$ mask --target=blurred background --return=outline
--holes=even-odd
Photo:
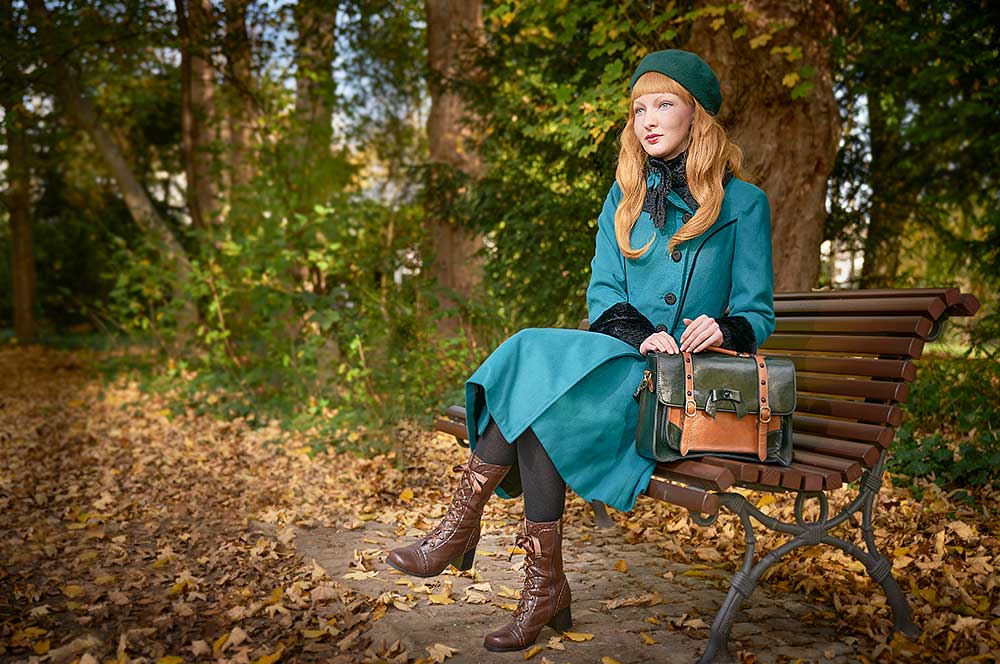
[[[984,478],[999,466],[997,408],[1000,262],[998,39],[1000,5],[982,0],[697,2],[561,0],[490,2],[318,0],[1,0],[2,114],[0,238],[0,343],[103,348],[116,369],[133,370],[150,389],[172,390],[178,406],[311,432],[316,444],[368,454],[391,449],[400,421],[428,422],[442,405],[461,401],[463,381],[499,341],[526,325],[575,327],[583,316],[598,212],[613,178],[631,71],[646,52],[674,47],[697,51],[718,71],[725,98],[720,119],[747,156],[744,178],[764,188],[772,202],[776,283],[779,290],[957,285],[979,297],[985,309],[967,328],[954,328],[938,361],[925,362],[906,435],[913,455],[897,453],[897,464]],[[941,421],[957,433],[942,440]],[[979,453],[954,456],[959,444]],[[973,465],[955,470],[955,457]]]

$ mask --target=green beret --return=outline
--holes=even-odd
[[[722,97],[719,80],[708,64],[696,54],[682,50],[673,49],[653,52],[643,58],[632,77],[629,87],[630,92],[640,76],[648,72],[655,71],[670,77],[683,87],[712,115],[716,115],[721,107]]]

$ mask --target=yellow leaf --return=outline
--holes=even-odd
[[[413,500],[414,494],[413,489],[406,487],[399,495],[399,499],[401,502],[408,503]]]
[[[224,634],[213,642],[212,650],[214,655],[218,656],[221,652],[225,645],[229,637],[229,634]]]
[[[652,645],[658,643],[647,633],[641,633],[641,637],[646,645]]]
[[[514,589],[507,586],[501,584],[500,590],[497,594],[501,597],[504,597],[514,599],[520,599],[520,591]]]
[[[536,645],[524,652],[524,660],[530,659],[536,655],[545,648],[542,646]]]
[[[761,34],[756,37],[752,38],[749,42],[751,49],[755,49],[765,45],[771,38],[771,34]]]
[[[275,664],[281,657],[284,650],[284,646],[279,646],[279,648],[272,653],[261,657],[253,661],[253,664]]]
[[[717,18],[711,22],[711,28],[716,31],[720,29],[725,23],[725,18]]]
[[[756,506],[759,509],[769,506],[775,503],[777,501],[773,493],[768,493],[764,495],[757,501]]]
[[[49,651],[50,645],[50,641],[47,639],[38,642],[34,644],[33,648],[34,652],[38,655],[45,655]]]
[[[592,633],[582,633],[572,632],[566,631],[568,632],[563,632],[563,636],[575,642],[580,642],[592,640],[594,636]]]
[[[614,569],[620,572],[625,573],[628,569],[626,561],[623,559],[619,559],[614,565]]]
[[[431,604],[447,605],[455,602],[455,600],[449,596],[445,594],[435,594],[433,595],[429,595],[428,598]]]
[[[109,585],[115,583],[115,577],[111,575],[101,575],[94,579],[95,583],[99,585]]]
[[[790,88],[795,86],[798,82],[800,78],[798,73],[792,72],[785,75],[782,80],[783,85]]]
[[[63,594],[72,599],[82,597],[85,593],[85,589],[79,585],[72,584],[63,587]]]
[[[326,630],[304,630],[302,633],[305,638],[310,639],[317,639],[329,634]]]
[[[602,664],[621,664],[619,660],[609,656],[602,656],[601,660]]]
[[[170,655],[172,656],[163,656],[157,660],[157,664],[183,664],[184,660],[182,657],[176,656]]]
[[[273,605],[278,603],[281,601],[283,594],[283,589],[279,587],[273,590],[268,599],[265,603],[265,605]]]

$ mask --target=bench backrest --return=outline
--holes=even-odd
[[[736,483],[767,486],[775,489],[819,491],[833,489],[862,477],[863,470],[874,466],[891,443],[916,371],[914,361],[921,356],[925,344],[938,336],[947,317],[973,315],[979,308],[978,300],[955,289],[871,289],[867,290],[784,293],[775,294],[776,331],[759,351],[767,356],[791,358],[797,369],[797,409],[794,418],[794,462],[790,468],[711,457],[658,465],[655,476],[708,490],[723,490]],[[649,494],[676,502],[690,498],[661,482],[653,482]],[[705,500],[700,495],[689,500]]]

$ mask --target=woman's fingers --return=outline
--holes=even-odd
[[[707,320],[713,320],[703,314],[692,321],[692,319],[682,319],[687,327],[680,337],[681,344],[681,349],[684,350],[685,343],[700,327]]]
[[[668,334],[664,333],[665,337],[665,341],[667,349],[666,352],[671,354],[675,354],[679,352],[677,344],[673,337]]]
[[[692,322],[686,329],[681,338],[680,350],[687,351],[693,347],[693,341],[699,337],[705,330],[710,328],[714,323],[714,319],[707,317],[699,317]]]
[[[709,347],[720,344],[723,340],[723,336],[721,330],[718,330],[712,334],[693,349],[692,352],[696,353],[700,352]]]
[[[700,326],[698,330],[691,335],[687,341],[682,344],[682,349],[693,352],[697,352],[707,346],[704,341],[713,339],[715,335],[719,330],[718,324],[713,319],[709,318],[706,323]]]

